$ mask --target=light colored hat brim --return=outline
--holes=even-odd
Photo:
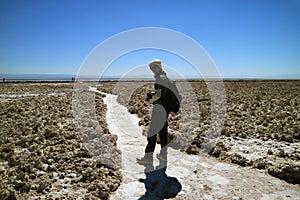
[[[162,69],[161,61],[158,59],[154,59],[156,60],[153,60],[148,64],[150,68],[152,68],[156,66],[157,67],[161,69]]]

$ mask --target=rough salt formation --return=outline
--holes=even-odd
[[[212,154],[222,159],[226,159],[243,166],[249,165],[258,168],[267,170],[270,174],[274,176],[292,183],[300,183],[300,164],[299,160],[300,156],[300,144],[299,139],[300,129],[300,120],[299,116],[300,106],[300,81],[243,81],[241,82],[225,82],[227,93],[227,111],[225,124],[222,133],[223,135],[219,140]]]
[[[121,181],[121,175],[119,171],[108,166],[105,160],[103,161],[101,156],[103,152],[90,152],[87,143],[93,145],[95,151],[103,149],[104,153],[110,146],[101,146],[102,143],[110,140],[109,144],[115,144],[116,138],[110,134],[106,127],[105,116],[106,109],[101,96],[97,96],[92,100],[96,106],[95,109],[97,113],[96,121],[91,121],[87,120],[85,125],[80,124],[78,129],[81,128],[88,131],[83,138],[75,127],[72,109],[72,101],[73,83],[1,83],[0,90],[2,94],[1,98],[0,131],[0,199],[63,199],[100,199],[108,199],[110,194],[117,189]],[[105,133],[96,133],[92,131],[95,124],[101,124]]]
[[[300,81],[225,81],[226,99],[226,112],[224,124],[221,132],[220,130],[221,138],[218,132],[212,132],[208,130],[214,122],[211,122],[212,109],[211,105],[212,103],[208,88],[205,82],[197,81],[190,82],[196,94],[200,113],[198,126],[189,122],[193,120],[190,118],[183,119],[180,113],[170,115],[169,120],[169,134],[170,140],[182,132],[188,132],[195,137],[186,151],[190,154],[197,154],[203,150],[207,150],[216,157],[244,166],[250,166],[261,169],[265,169],[272,175],[291,183],[300,183],[300,164],[299,160],[300,156],[300,113]],[[130,113],[137,114],[141,119],[139,124],[143,126],[149,125],[151,108],[151,104],[145,100],[147,92],[154,90],[153,86],[153,82],[149,83],[138,83],[142,86],[132,92],[133,85],[125,83],[118,83],[122,86],[116,86],[116,90],[111,89],[111,93],[119,94],[118,102],[128,107]],[[180,92],[185,100],[189,101],[190,97],[190,93],[181,88]],[[220,112],[219,117],[224,114]],[[191,109],[190,113],[194,113]]]
[[[116,144],[117,140],[117,136],[110,133],[106,120],[106,113],[107,109],[102,98],[106,96],[95,91],[98,83],[85,83],[77,83],[73,89],[73,105],[72,110],[73,112],[77,130],[79,133],[81,138],[84,145],[93,156],[102,165],[114,169],[119,169],[121,161],[121,152],[117,148]]]

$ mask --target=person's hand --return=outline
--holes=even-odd
[[[152,99],[152,96],[156,93],[150,92],[148,92],[147,95],[146,101],[148,101]]]

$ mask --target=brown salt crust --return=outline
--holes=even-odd
[[[211,114],[211,100],[205,82],[201,81],[190,81],[197,95],[201,117],[199,121],[199,127],[194,130],[196,135],[191,145],[186,152],[190,154],[198,154],[207,146],[212,147],[210,154],[222,160],[238,164],[242,166],[251,166],[255,168],[265,169],[272,175],[291,183],[296,183],[300,184],[300,167],[299,163],[300,155],[300,113],[300,81],[276,81],[250,80],[248,81],[225,81],[227,103],[226,108],[226,116],[224,126],[218,141],[214,143],[214,138],[219,135],[208,135],[207,132],[210,126]],[[149,83],[133,92],[129,98],[130,88],[124,87],[124,91],[118,96],[118,102],[127,107],[130,113],[138,115],[141,119],[139,125],[144,126],[149,125],[151,105],[149,102],[145,101],[147,92],[153,90],[153,83]],[[178,119],[180,119],[180,114],[171,114],[169,118],[169,138],[172,139],[178,132],[179,128]],[[184,91],[179,91],[183,94],[183,98],[188,98]],[[252,150],[242,150],[251,147],[250,145],[254,146]],[[267,145],[269,149],[260,148]],[[286,150],[284,152],[280,151],[280,147]],[[184,121],[180,126],[186,126]]]
[[[90,152],[82,145],[80,136],[76,130],[73,120],[72,105],[72,97],[73,83],[16,83],[8,84],[0,84],[0,90],[2,94],[41,94],[38,96],[25,96],[16,98],[12,101],[0,103],[0,144],[1,148],[0,155],[0,199],[28,199],[29,197],[34,199],[43,198],[47,199],[64,198],[87,198],[94,199],[98,198],[107,199],[111,193],[117,189],[120,184],[122,178],[119,171],[105,167],[91,157]],[[97,111],[101,108],[105,108],[101,98],[97,97]],[[103,119],[104,112],[97,118],[103,126],[107,125]],[[106,138],[115,140],[114,136]],[[46,95],[54,93],[57,95]]]
[[[77,84],[75,89],[74,87],[73,110],[76,122],[76,127],[82,139],[83,144],[87,148],[89,153],[97,160],[99,166],[103,166],[114,169],[119,169],[121,165],[121,152],[117,149],[116,145],[117,137],[111,134],[107,126],[106,119],[106,106],[101,98],[105,97],[103,95],[90,90],[90,83],[83,83],[78,85]],[[107,86],[110,86],[109,81]]]

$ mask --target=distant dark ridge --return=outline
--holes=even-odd
[[[0,74],[0,81],[4,82],[71,82],[73,77],[74,77],[73,75],[65,74]]]

